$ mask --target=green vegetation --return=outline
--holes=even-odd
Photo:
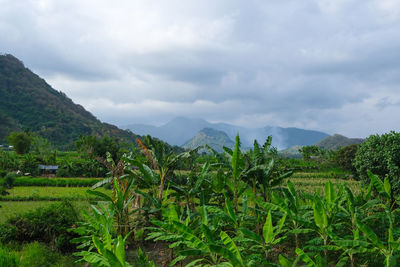
[[[23,177],[19,177],[14,180],[14,186],[41,186],[64,187],[90,187],[94,185],[98,182],[102,180],[101,178],[45,178],[41,178]]]
[[[40,201],[37,200],[33,201],[0,201],[1,208],[0,209],[2,215],[0,218],[0,223],[3,223],[12,218],[19,217],[27,213],[34,211],[39,208],[41,209],[46,208],[54,204],[60,203],[63,201]],[[90,203],[86,201],[70,201],[73,205],[79,211],[84,209],[88,209]]]
[[[67,199],[72,200],[83,200],[91,198],[93,199],[94,197],[87,194],[87,188],[81,187],[32,187],[34,186],[27,187],[23,187],[19,186],[8,190],[9,194],[0,198],[1,201],[10,200],[20,201],[33,200],[63,200]],[[98,189],[99,192],[106,194],[110,194],[110,191],[105,189]]]
[[[400,149],[400,133],[391,132],[383,135],[372,135],[366,139],[364,143],[359,147],[354,160],[354,165],[362,182],[366,184],[370,181],[370,177],[367,172],[370,171],[378,176],[383,181],[387,175],[391,186],[392,184],[393,195],[398,195],[400,192]]]
[[[77,152],[59,152],[54,159],[60,166],[59,173],[67,173],[74,178],[46,177],[38,178],[16,176],[14,168],[32,165],[44,157],[39,147],[22,156],[8,150],[0,152],[0,160],[5,168],[0,173],[0,181],[8,194],[0,197],[0,212],[5,215],[0,220],[0,259],[8,264],[46,266],[42,258],[65,267],[77,260],[81,264],[88,263],[92,266],[160,266],[168,264],[172,266],[329,266],[397,266],[400,255],[400,211],[397,203],[396,180],[388,168],[383,170],[388,176],[376,173],[367,170],[367,180],[358,181],[359,174],[347,167],[359,160],[368,158],[360,155],[373,145],[393,149],[382,153],[394,162],[398,135],[393,132],[387,136],[369,137],[359,148],[352,146],[333,151],[314,147],[303,149],[304,159],[286,159],[280,157],[270,136],[262,146],[256,140],[249,151],[242,151],[239,135],[232,148],[223,147],[224,153],[219,153],[209,146],[178,153],[164,143],[148,136],[138,141],[138,147],[120,148],[116,139],[81,137],[76,144]],[[100,168],[106,178],[77,178],[77,174],[98,172]],[[201,148],[208,153],[197,153]],[[109,144],[111,152],[106,151]]]
[[[12,132],[7,138],[7,139],[14,149],[18,154],[24,154],[28,152],[29,152],[32,141],[32,137],[29,132]]]

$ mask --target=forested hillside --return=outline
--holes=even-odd
[[[106,135],[120,139],[121,141],[132,142],[136,140],[137,135],[100,121],[81,106],[76,104],[63,93],[55,90],[41,78],[25,67],[23,63],[12,55],[0,55],[0,143],[5,142],[5,137],[9,135],[11,131],[28,129],[49,140],[58,147],[68,147],[81,135],[93,135],[101,137]]]
[[[331,150],[336,150],[340,148],[345,147],[352,144],[360,144],[365,140],[361,138],[349,138],[339,134],[335,134],[332,136],[330,136],[326,138],[315,144],[315,146],[326,149]]]

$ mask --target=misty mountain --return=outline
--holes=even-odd
[[[233,149],[235,144],[228,136],[225,132],[216,130],[211,128],[204,128],[195,136],[183,144],[183,148],[188,149],[193,149],[199,146],[203,146],[208,145],[218,152],[223,152],[223,146]]]
[[[196,136],[198,132],[205,128],[211,128],[216,130],[225,132],[231,140],[234,140],[235,136],[239,133],[242,143],[242,147],[252,147],[254,140],[257,139],[262,144],[270,134],[273,138],[273,146],[275,146],[279,149],[284,149],[296,145],[312,145],[329,136],[328,134],[319,131],[307,130],[296,128],[285,128],[273,126],[268,126],[260,128],[250,128],[232,125],[225,123],[211,123],[201,119],[194,119],[183,117],[178,117],[161,126],[156,126],[141,124],[134,124],[121,127],[130,130],[140,135],[150,134],[150,135],[161,139],[171,144],[180,146],[184,145],[186,141]]]

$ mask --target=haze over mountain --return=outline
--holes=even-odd
[[[22,62],[12,55],[0,55],[0,143],[5,142],[5,137],[9,135],[11,131],[19,131],[27,129],[41,136],[46,138],[58,147],[71,147],[76,139],[81,135],[93,135],[101,137],[106,135],[111,137],[115,137],[124,142],[135,142],[138,136],[128,131],[122,130],[115,126],[102,122],[81,106],[76,104],[63,93],[55,90],[44,80],[24,66]]]
[[[121,127],[130,130],[141,135],[149,134],[153,136],[161,139],[173,145],[182,146],[187,141],[192,138],[201,130],[205,128],[210,128],[225,132],[232,141],[239,132],[243,147],[251,147],[256,138],[262,144],[270,134],[273,136],[273,145],[280,149],[284,149],[296,145],[312,145],[330,135],[319,131],[307,130],[296,128],[285,128],[274,126],[268,126],[260,128],[249,128],[223,123],[211,123],[201,119],[194,119],[183,117],[177,117],[161,126],[156,126],[141,124],[133,124]]]

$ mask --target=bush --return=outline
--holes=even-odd
[[[40,162],[39,161],[36,155],[30,154],[30,153],[24,155],[21,161],[19,168],[23,173],[29,173],[32,175],[39,175],[39,170],[38,166]]]
[[[353,163],[355,159],[356,153],[358,149],[359,145],[355,144],[351,144],[353,145],[346,146],[338,150],[336,154],[336,163],[343,169],[347,171],[350,171],[353,175],[357,172],[355,166],[354,168]]]
[[[400,193],[400,180],[399,182],[400,174],[400,133],[393,132],[381,135],[372,135],[367,138],[364,143],[361,144],[356,154],[354,165],[361,180],[365,184],[369,182],[369,178],[367,174],[368,170],[377,175],[383,180],[387,174],[392,187],[392,191],[396,195]]]
[[[68,242],[76,235],[67,231],[70,228],[78,221],[78,218],[75,210],[71,203],[64,201],[65,202],[54,204],[45,208],[41,208],[10,219],[7,222],[0,226],[0,242],[5,243],[12,241],[21,242],[30,242],[37,241],[49,244],[63,252],[74,250],[75,247]]]
[[[3,185],[5,188],[10,189],[14,186],[14,182],[16,178],[18,175],[15,173],[9,173],[4,177],[3,181]]]
[[[8,172],[5,170],[0,170],[0,178],[2,178],[6,176]]]
[[[1,183],[0,186],[0,197],[3,196],[9,195],[9,194],[6,189]]]

